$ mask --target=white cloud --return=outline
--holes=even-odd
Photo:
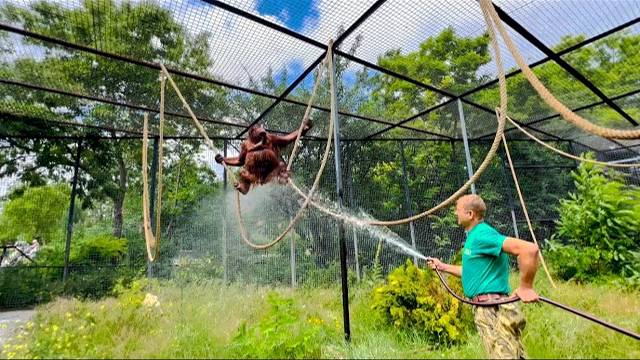
[[[191,33],[206,31],[211,34],[212,58],[214,62],[212,72],[224,80],[248,86],[250,74],[255,80],[264,76],[270,67],[277,73],[287,68],[292,76],[296,76],[291,67],[293,63],[302,63],[305,68],[320,55],[320,49],[199,0],[159,0],[160,4],[173,12],[175,18]],[[479,36],[486,28],[477,1],[469,0],[389,0],[362,24],[344,43],[348,46],[358,34],[363,34],[363,43],[356,55],[374,63],[387,50],[400,48],[405,52],[414,51],[423,40],[437,34],[447,26],[453,26],[459,34]],[[591,36],[640,15],[640,2],[635,0],[595,1],[586,3],[582,0],[495,0],[498,4],[548,45],[557,43],[562,35],[584,33]],[[318,16],[306,19],[301,33],[323,43],[335,36],[340,24],[347,28],[373,4],[375,0],[361,0],[349,2],[334,0],[314,0]],[[260,15],[257,9],[258,0],[227,0],[225,3],[262,17],[281,26],[286,26],[278,17]],[[516,35],[515,38],[528,61],[535,61],[545,56]],[[81,6],[81,0],[55,0],[70,8]],[[282,12],[280,18],[289,18],[296,9],[296,1],[290,0],[292,8]],[[514,62],[503,47],[506,67],[514,66]],[[486,73],[495,74],[495,65],[489,65],[483,69]],[[26,7],[26,0],[17,0],[9,2]],[[152,41],[154,47],[162,46],[158,41]]]
[[[276,73],[286,69],[291,71],[290,65],[295,62],[300,62],[306,67],[321,54],[321,50],[237,15],[205,3],[196,6],[193,2],[168,0],[163,2],[163,6],[172,9],[175,18],[192,34],[207,32],[211,34],[211,57],[213,61],[212,71],[214,75],[224,80],[248,86],[250,77],[257,81],[266,74],[270,67]],[[255,0],[249,1],[226,1],[231,5],[257,14]],[[262,16],[272,22],[284,26],[278,19],[272,16]]]

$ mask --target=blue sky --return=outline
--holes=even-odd
[[[300,32],[305,28],[305,23],[309,21],[318,21],[320,16],[317,6],[317,2],[313,0],[258,0],[256,9],[260,15],[269,16],[274,16],[288,28]],[[288,85],[292,83],[306,68],[300,59],[296,59],[288,64],[286,70],[281,70],[275,74],[276,81],[281,82],[286,73],[286,80]],[[306,86],[311,86],[312,79],[308,76],[302,84]]]
[[[290,29],[298,31],[302,30],[307,20],[319,20],[319,12],[317,7],[317,3],[313,0],[259,0],[257,4],[257,11],[262,15],[268,15],[276,17],[286,25]]]
[[[317,0],[258,0],[256,9],[260,15],[267,16],[274,16],[288,28],[296,31],[301,32],[305,29],[305,24],[310,21],[316,21],[320,20],[320,15]],[[286,70],[281,70],[275,74],[276,81],[282,81],[286,71],[287,80],[287,84],[291,84],[306,68],[301,60],[297,59],[288,64]],[[347,71],[344,75],[342,80],[349,85],[355,83],[355,73],[352,71]],[[302,83],[302,86],[309,87],[313,86],[313,78],[308,75]]]

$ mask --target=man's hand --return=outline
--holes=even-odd
[[[222,155],[221,154],[217,154],[215,157],[215,161],[220,164],[222,164],[224,161],[224,159]]]
[[[532,288],[522,287],[518,287],[514,292],[514,294],[518,296],[523,303],[526,303],[535,302],[539,301],[539,297],[537,293]]]
[[[438,259],[436,258],[429,258],[425,261],[427,261],[427,265],[432,269],[437,269],[435,270],[443,271],[445,267],[445,264]]]
[[[462,266],[452,265],[443,262],[436,258],[431,258],[431,257],[426,260],[429,267],[436,270],[445,272],[458,277],[461,277],[462,270]]]

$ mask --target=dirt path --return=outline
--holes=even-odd
[[[0,346],[12,337],[15,331],[25,324],[29,320],[30,320],[35,313],[35,310],[18,310],[14,311],[0,312]]]

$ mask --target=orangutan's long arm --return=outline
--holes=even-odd
[[[230,157],[224,158],[224,161],[227,165],[232,166],[243,166],[245,162],[246,157],[246,153],[247,153],[244,143],[241,147],[239,156],[237,157]]]
[[[278,135],[270,134],[269,137],[272,142],[277,146],[282,147],[286,146],[295,141],[298,136],[298,130],[297,130],[285,135]],[[304,136],[310,130],[312,125],[309,120],[303,128],[301,132],[301,136]]]

